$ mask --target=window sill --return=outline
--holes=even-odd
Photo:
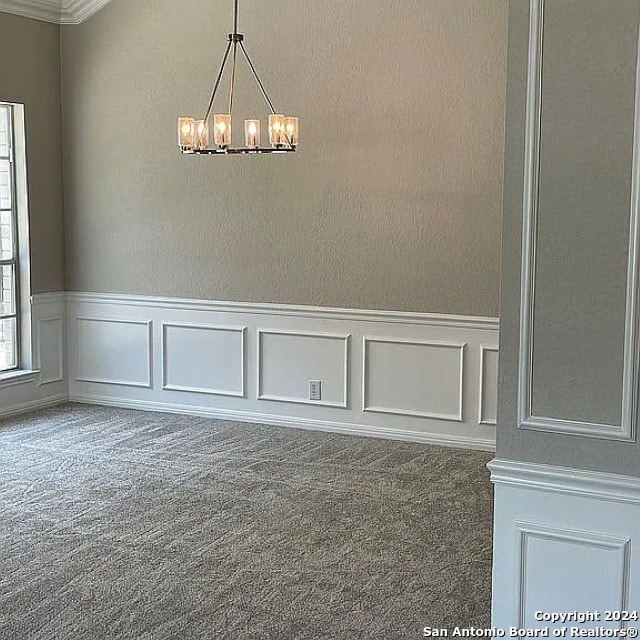
[[[17,370],[0,373],[0,388],[3,388],[18,385],[27,384],[33,382],[39,382],[41,372],[38,370]]]

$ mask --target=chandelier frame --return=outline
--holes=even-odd
[[[287,118],[286,120],[295,121],[293,125],[285,126],[285,118],[277,112],[269,95],[244,44],[244,34],[238,32],[239,14],[239,0],[234,0],[233,32],[228,34],[228,42],[203,120],[197,123],[189,118],[181,118],[179,122],[179,145],[182,153],[192,155],[235,155],[296,153],[299,137],[298,118]],[[272,145],[268,147],[257,145],[233,148],[230,138],[227,144],[209,145],[209,121],[211,117],[214,103],[222,82],[227,65],[231,58],[231,77],[228,108],[227,114],[220,114],[227,119],[230,130],[233,114],[236,76],[238,64],[239,51],[245,60],[265,102],[269,110],[269,135]],[[192,129],[190,133],[184,128],[183,121],[190,121]],[[248,122],[258,123],[257,135],[259,141],[259,121],[245,121],[245,130]],[[194,129],[194,122],[196,127],[200,126],[200,131]],[[202,144],[203,135],[206,139],[206,143]],[[275,137],[272,130],[273,126],[276,130]],[[200,144],[196,144],[196,139],[200,140]],[[183,144],[186,140],[192,144]]]

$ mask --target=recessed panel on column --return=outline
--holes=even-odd
[[[555,423],[561,431],[563,421],[585,431],[594,424],[594,434],[613,426],[612,433],[628,418],[623,408],[625,401],[625,350],[631,328],[628,303],[630,288],[630,229],[633,215],[632,196],[634,169],[634,126],[640,4],[635,0],[582,0],[578,2],[547,2],[539,3],[542,26],[538,64],[541,81],[538,174],[532,185],[531,209],[536,209],[535,225],[531,228],[530,325],[523,354],[530,416]],[[525,216],[533,214],[525,204]],[[530,103],[536,96],[530,92]]]
[[[531,629],[548,627],[554,629],[565,626],[592,630],[597,628],[618,629],[627,624],[618,619],[605,619],[605,611],[618,612],[628,610],[629,578],[629,540],[600,534],[596,532],[566,531],[524,524],[521,528],[521,574],[519,583],[520,628]],[[573,612],[600,612],[600,620],[592,616],[580,623],[573,621],[563,623],[540,619],[540,612]]]

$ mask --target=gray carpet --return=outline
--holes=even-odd
[[[0,639],[77,640],[323,639],[340,640],[421,638],[423,626],[490,626],[491,490],[486,465],[489,454],[410,444],[178,416],[70,405],[0,422]]]

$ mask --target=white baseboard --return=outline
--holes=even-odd
[[[582,629],[622,629],[625,625],[638,627],[635,621],[604,620],[605,611],[640,611],[640,558],[631,552],[640,542],[640,479],[625,476],[509,461],[494,461],[489,465],[495,487],[493,598],[493,625],[504,630],[513,627],[524,629],[575,627]],[[582,612],[599,611],[602,619],[580,623],[573,620],[552,622],[536,619],[536,612]]]
[[[98,405],[146,411],[203,417],[239,422],[280,426],[298,429],[338,433],[357,436],[387,439],[483,451],[493,451],[496,443],[491,439],[456,438],[395,429],[386,429],[379,427],[368,427],[363,425],[296,418],[290,416],[261,413],[250,413],[238,411],[227,411],[193,405],[182,405],[145,401],[114,399],[108,396],[90,395],[74,395],[72,402]]]
[[[489,450],[495,447],[495,397],[497,393],[497,366],[482,354],[498,348],[498,321],[494,319],[444,315],[171,299],[141,296],[67,293],[70,400],[213,417]],[[322,398],[316,402],[309,399],[309,382],[322,382]]]
[[[69,396],[67,392],[57,395],[51,395],[41,399],[33,400],[19,404],[9,406],[8,408],[4,407],[0,410],[0,419],[12,417],[55,406],[69,402]]]

